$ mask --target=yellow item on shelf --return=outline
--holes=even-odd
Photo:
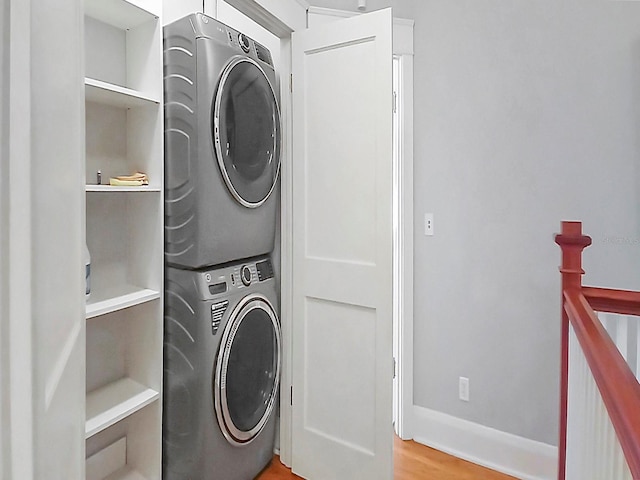
[[[130,175],[111,177],[109,181],[111,186],[141,186],[149,184],[148,178],[146,174],[141,172],[135,172],[134,174]]]

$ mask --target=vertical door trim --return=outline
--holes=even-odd
[[[400,311],[399,338],[400,343],[399,390],[400,407],[398,421],[398,435],[405,440],[413,438],[413,332],[414,318],[413,313],[414,289],[413,278],[414,270],[413,177],[413,53],[404,53],[399,55],[400,61],[400,96],[398,100],[400,107],[400,163],[399,167],[400,189],[400,256],[401,286],[399,302]],[[410,25],[412,39],[413,24]],[[396,23],[393,28],[399,28]]]
[[[3,72],[3,96],[9,105],[3,106],[3,133],[7,135],[6,159],[3,164],[2,184],[0,190],[3,196],[2,223],[9,230],[2,232],[3,246],[8,247],[2,249],[2,318],[7,350],[2,359],[8,363],[3,369],[2,385],[3,411],[6,415],[6,435],[3,427],[3,443],[9,441],[3,456],[4,472],[9,478],[32,479],[34,475],[34,409],[33,400],[32,309],[31,240],[32,236],[31,181],[31,0],[4,0],[3,8],[10,18],[4,23],[8,30],[8,54],[3,50],[3,55],[8,64],[8,73]]]
[[[282,343],[280,414],[279,442],[281,462],[288,466],[292,465],[292,403],[293,389],[291,361],[292,353],[292,263],[293,250],[292,241],[293,236],[292,213],[293,206],[292,199],[292,122],[291,59],[291,35],[281,39],[281,60],[280,85],[282,135],[281,154],[281,219],[281,234],[280,238],[281,246],[280,312]]]

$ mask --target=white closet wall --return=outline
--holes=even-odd
[[[162,318],[163,252],[163,133],[162,98],[162,0],[85,0],[86,176],[86,236],[92,262],[91,295],[86,308],[87,325],[86,332],[87,363],[86,370],[87,410],[86,431],[87,479],[161,479]],[[137,171],[145,172],[149,178],[149,186],[109,187],[109,177],[132,174]],[[101,172],[101,185],[97,184],[97,171]]]

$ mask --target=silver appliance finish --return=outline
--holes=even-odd
[[[269,463],[273,455],[280,366],[280,329],[277,311],[277,297],[272,265],[269,257],[260,257],[245,263],[195,271],[173,268],[166,270],[165,316],[163,431],[163,480],[251,480]]]
[[[274,193],[277,188],[280,166],[281,132],[276,85],[276,77],[269,50],[245,35],[205,15],[198,13],[187,16],[164,27],[165,167],[165,257],[168,264],[193,269],[207,267],[271,252],[274,246],[277,199]]]

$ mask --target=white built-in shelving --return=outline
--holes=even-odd
[[[87,302],[86,311],[86,318],[88,319],[115,312],[130,307],[155,300],[160,298],[161,294],[159,291],[144,288],[140,288],[130,285],[125,284],[114,287],[112,290],[104,290],[96,293],[92,299]]]
[[[85,186],[86,192],[107,192],[111,193],[120,192],[140,193],[149,192],[161,192],[161,187],[137,186],[122,186],[100,185],[89,184]]]
[[[139,107],[149,104],[158,104],[161,99],[149,96],[145,93],[117,85],[90,78],[85,78],[85,96],[87,101],[103,104],[127,108]]]
[[[121,378],[90,393],[87,397],[86,413],[87,417],[85,429],[86,438],[94,435],[144,407],[159,398],[159,392],[143,385],[129,378]]]
[[[110,475],[104,478],[104,480],[146,480],[145,477],[136,471],[129,468],[125,466],[121,469]]]
[[[91,294],[86,306],[87,330],[86,425],[87,480],[161,480],[162,316],[163,264],[163,171],[162,64],[162,0],[84,0],[85,26],[86,196],[86,238],[92,261]],[[148,175],[149,186],[110,187],[108,178],[142,171]],[[98,170],[102,179],[98,185]]]

